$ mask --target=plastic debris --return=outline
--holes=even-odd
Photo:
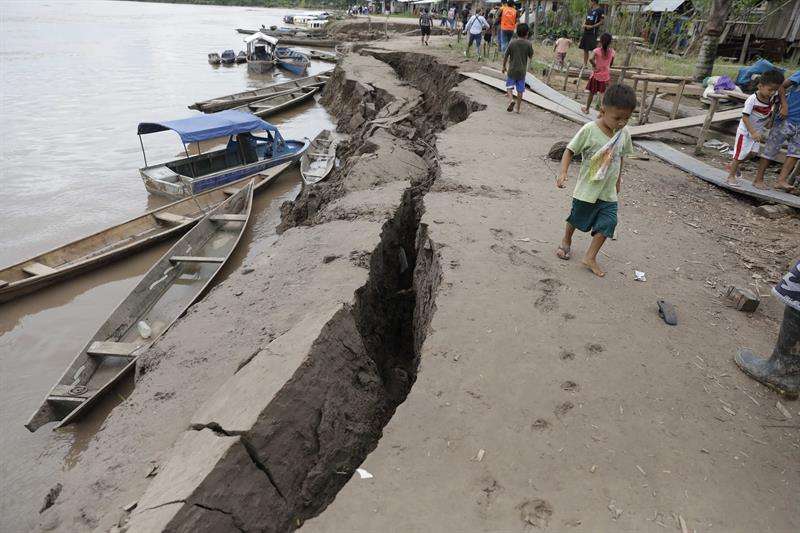
[[[635,279],[636,281],[645,282],[646,282],[646,276],[645,272],[644,272],[636,270],[634,271]]]
[[[356,471],[359,475],[361,480],[362,479],[370,479],[374,477],[373,475],[364,469],[360,468],[357,468]]]
[[[137,323],[137,326],[139,334],[143,339],[147,339],[151,337],[152,331],[149,325],[143,320]]]

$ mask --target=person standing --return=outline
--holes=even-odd
[[[457,10],[455,5],[452,5],[449,10],[447,15],[448,21],[450,28],[450,34],[454,29],[455,31],[456,23]]]
[[[589,55],[597,46],[599,27],[604,20],[605,12],[600,6],[598,0],[591,0],[589,11],[583,25],[583,34],[580,41],[579,48],[583,50],[583,66],[586,67],[589,59]]]
[[[740,349],[734,357],[735,363],[745,374],[766,386],[790,399],[797,398],[800,393],[800,261],[797,262],[772,290],[774,295],[786,306],[777,340],[771,356],[767,358],[759,357],[749,349]]]
[[[588,114],[595,94],[604,94],[611,77],[610,69],[613,63],[615,56],[615,51],[611,46],[612,36],[608,33],[604,33],[600,38],[600,46],[593,50],[590,60],[593,70],[588,82],[586,89],[589,93],[586,105],[582,110],[584,114]]]
[[[510,43],[517,25],[517,11],[514,6],[513,2],[509,1],[504,7],[501,7],[500,18],[500,41],[501,51],[505,53]]]
[[[467,23],[470,18],[471,8],[469,4],[465,4],[461,13],[461,31],[465,33],[466,31],[466,27]]]
[[[512,112],[515,105],[514,91],[516,91],[516,103],[517,113],[519,114],[521,110],[521,104],[525,88],[525,79],[527,71],[528,62],[533,56],[533,50],[531,44],[527,39],[529,31],[528,24],[520,23],[516,29],[517,37],[507,46],[503,61],[502,72],[507,74],[506,86],[509,103],[507,111]]]
[[[432,20],[427,8],[422,10],[422,12],[419,18],[419,22],[421,33],[421,44],[427,46],[431,31]]]
[[[468,37],[468,42],[467,47],[464,53],[464,57],[468,57],[470,48],[474,41],[476,47],[477,59],[481,60],[481,50],[482,32],[490,26],[482,14],[482,9],[477,9],[475,13],[467,22],[465,26]]]
[[[494,10],[493,10],[487,14],[486,19],[488,26],[485,31],[483,37],[484,42],[483,47],[484,55],[488,58],[491,45],[492,37],[494,32],[495,26]]]

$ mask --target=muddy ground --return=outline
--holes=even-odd
[[[417,38],[381,42],[383,50],[350,56],[340,65],[323,98],[351,139],[340,148],[341,167],[326,183],[283,207],[282,233],[257,258],[221,283],[152,348],[131,396],[111,413],[73,470],[53,476],[65,488],[39,521],[42,530],[288,531],[301,526],[312,531],[679,531],[684,521],[688,531],[796,531],[800,526],[796,495],[800,487],[800,407],[784,401],[794,419],[788,421],[776,407],[777,396],[742,376],[730,359],[739,345],[769,352],[778,329],[781,307],[768,293],[768,280],[796,255],[800,224],[796,217],[768,220],[752,216],[753,205],[655,160],[628,162],[621,201],[618,239],[604,247],[605,280],[554,256],[571,196],[552,185],[557,163],[545,159],[552,142],[571,137],[577,126],[526,104],[521,115],[507,114],[502,94],[458,75],[456,68],[470,68],[440,41],[420,54]],[[749,316],[727,306],[720,295],[729,284],[754,287],[764,296],[759,311]],[[657,317],[655,302],[662,297],[678,306],[679,326],[669,327]],[[573,248],[577,257],[589,241],[580,235]],[[647,282],[634,282],[633,269],[646,272]],[[374,477],[362,480],[359,465]]]

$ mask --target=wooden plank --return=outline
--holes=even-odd
[[[180,225],[191,222],[195,219],[185,216],[167,212],[163,212],[161,213],[155,213],[154,217],[157,221],[172,225]]]
[[[240,190],[236,188],[227,188],[222,190],[223,193],[229,196],[231,196],[235,194]]]
[[[226,259],[223,257],[197,256],[170,256],[170,261],[174,263],[178,262],[195,263],[223,263]]]
[[[43,264],[36,262],[31,262],[22,268],[23,272],[32,276],[37,276],[51,274],[57,272],[57,270]]]
[[[108,356],[131,357],[132,352],[137,349],[139,345],[135,343],[104,341],[94,341],[87,350],[87,355],[100,356]]]
[[[629,127],[630,134],[633,136],[647,135],[653,133],[703,125],[707,117],[705,116],[694,116],[678,119],[659,122]],[[732,120],[737,120],[742,117],[742,109],[734,109],[726,111],[715,113],[710,122],[714,123]]]
[[[219,222],[243,222],[247,220],[247,215],[243,214],[221,214],[217,215],[211,215],[208,220]]]

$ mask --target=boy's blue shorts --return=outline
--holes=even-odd
[[[525,92],[525,79],[514,80],[508,77],[506,81],[506,86],[507,90],[515,88],[517,93],[521,95]]]
[[[583,232],[591,232],[592,237],[598,232],[608,238],[613,238],[614,233],[617,223],[617,217],[618,203],[598,200],[594,203],[589,203],[573,198],[571,212],[566,221],[577,229]]]

